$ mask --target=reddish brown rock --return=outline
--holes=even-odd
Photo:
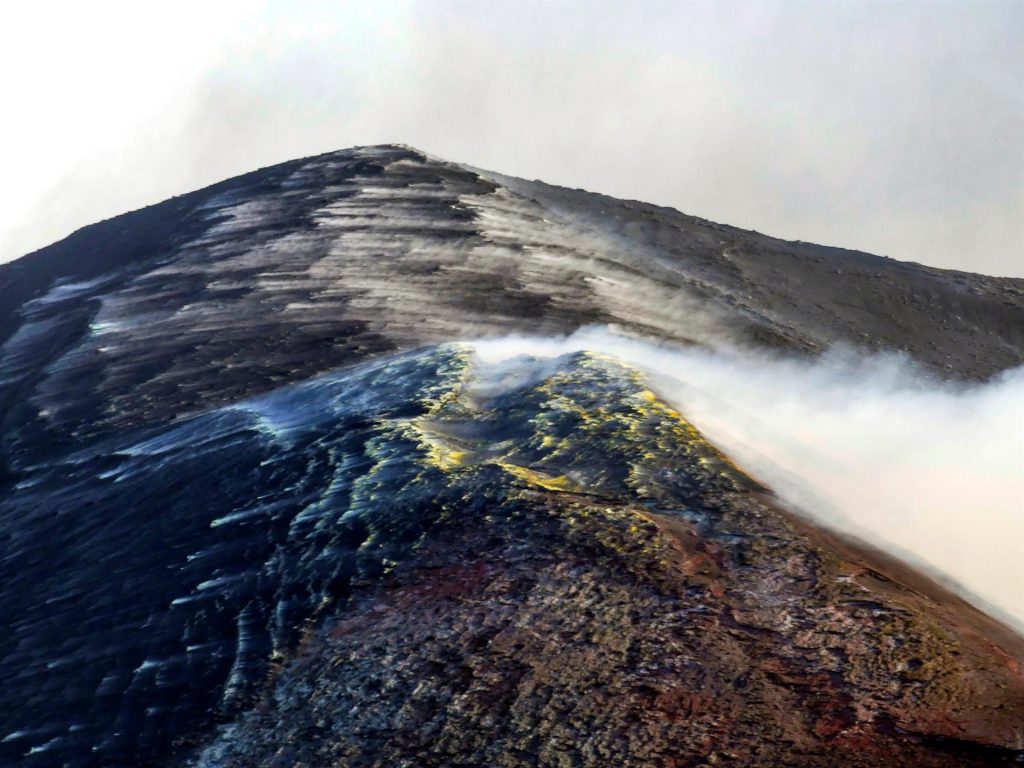
[[[989,766],[1015,763],[1024,744],[1024,683],[1015,666],[1023,645],[1012,633],[901,564],[793,519],[719,455],[670,409],[651,399],[614,363],[585,357],[533,389],[474,410],[451,400],[430,421],[433,450],[449,481],[489,500],[482,515],[452,507],[414,553],[377,583],[358,589],[307,638],[298,656],[282,668],[265,700],[206,748],[209,765],[406,766],[865,766]],[[563,434],[558,426],[571,417],[575,429],[562,441],[543,440],[541,429]],[[610,387],[615,390],[615,409],[601,409]],[[608,472],[621,461],[629,471]]]

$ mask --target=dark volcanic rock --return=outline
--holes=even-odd
[[[394,766],[999,765],[1017,760],[1024,743],[1024,648],[1019,637],[899,563],[793,519],[644,386],[640,373],[590,353],[501,371],[473,369],[469,348],[435,343],[514,332],[561,333],[599,322],[682,344],[770,346],[811,354],[835,343],[905,351],[944,376],[981,379],[1024,360],[1024,282],[942,271],[829,248],[783,242],[649,206],[473,171],[400,147],[372,147],[287,163],[90,227],[0,270],[0,610],[0,763],[25,766],[218,765]]]
[[[174,428],[72,454],[32,470],[0,503],[0,527],[7,535],[0,570],[0,614],[14,618],[0,642],[0,677],[4,682],[0,712],[0,754],[9,760],[26,754],[31,764],[118,765],[154,763],[182,735],[245,702],[268,672],[270,663],[294,646],[306,620],[359,579],[375,577],[431,524],[430,505],[444,498],[444,487],[435,482],[405,507],[401,487],[389,483],[407,460],[419,472],[418,444],[397,421],[425,415],[437,397],[452,389],[451,354],[369,365],[191,419]]]

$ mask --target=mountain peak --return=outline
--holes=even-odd
[[[658,207],[473,169],[390,144],[348,149],[265,168],[96,224],[0,269],[0,613],[13,618],[0,650],[0,754],[9,765],[370,765],[623,765],[740,764],[890,766],[1010,765],[1018,753],[1024,688],[1014,665],[1022,652],[1016,635],[906,567],[789,515],[648,387],[641,372],[593,352],[490,369],[459,343],[519,335],[553,338],[596,324],[671,347],[775,352],[806,361],[833,347],[900,353],[945,380],[981,380],[1024,362],[1024,282],[949,272],[833,248],[787,242]]]

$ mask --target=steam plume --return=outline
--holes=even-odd
[[[671,348],[624,337],[607,328],[587,328],[565,338],[508,337],[473,342],[482,361],[494,362],[522,355],[549,357],[586,349],[611,354],[649,373],[654,388],[751,474],[771,487],[786,504],[831,528],[850,533],[942,575],[1021,628],[1024,621],[1024,367],[1013,369],[987,384],[965,385],[937,382],[905,357],[889,354],[864,357],[840,348],[814,360],[782,357],[732,349]]]

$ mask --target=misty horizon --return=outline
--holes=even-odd
[[[550,4],[397,3],[375,10],[310,2],[290,5],[225,3],[212,10],[187,4],[176,14],[113,2],[85,12],[68,5],[60,30],[40,11],[19,7],[6,28],[17,31],[2,54],[15,111],[32,118],[9,123],[0,149],[8,174],[1,189],[0,262],[14,260],[89,224],[265,166],[353,146],[402,142],[447,160],[506,174],[674,208],[683,213],[785,239],[825,244],[933,266],[1000,276],[1024,276],[1024,73],[1018,53],[1024,40],[1024,7],[1014,3],[851,3],[827,8],[804,3]],[[53,63],[62,55],[77,61],[71,69]]]

